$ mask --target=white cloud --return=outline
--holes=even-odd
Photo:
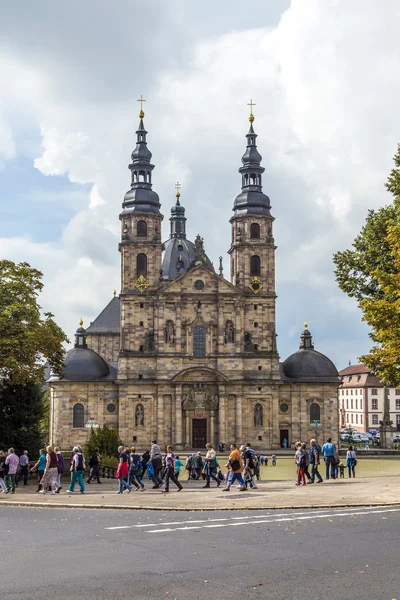
[[[280,351],[287,355],[293,314],[307,313],[311,296],[318,306],[319,321],[326,324],[325,341],[330,337],[337,354],[348,342],[336,343],[337,323],[351,313],[344,297],[341,302],[333,276],[332,252],[349,246],[363,222],[368,207],[377,207],[390,201],[383,187],[398,140],[400,84],[394,74],[399,71],[398,36],[400,17],[396,0],[378,4],[373,1],[293,0],[279,23],[260,23],[257,29],[243,30],[239,16],[228,32],[207,38],[199,23],[192,40],[184,17],[173,21],[173,13],[181,3],[158,4],[161,13],[155,16],[156,35],[129,39],[129,44],[117,34],[108,47],[97,46],[94,54],[78,23],[75,48],[41,34],[35,54],[46,58],[34,63],[27,40],[15,28],[6,58],[1,59],[3,119],[0,123],[0,155],[8,159],[15,155],[14,119],[9,116],[22,111],[42,130],[42,150],[33,164],[43,175],[67,175],[72,182],[91,185],[85,208],[78,210],[51,248],[28,239],[19,247],[14,238],[2,239],[3,254],[21,260],[27,257],[46,273],[46,297],[69,334],[80,316],[75,314],[80,306],[91,319],[108,299],[119,278],[117,245],[119,232],[118,212],[130,179],[127,166],[135,141],[136,99],[146,86],[149,94],[145,107],[149,146],[155,163],[154,186],[160,196],[164,214],[164,234],[168,233],[169,208],[174,202],[174,182],[180,180],[190,234],[203,233],[207,252],[215,263],[222,253],[227,274],[231,208],[241,186],[237,171],[245,144],[247,101],[254,99],[259,148],[265,160],[264,189],[271,197],[276,228],[278,292],[291,284],[293,301],[304,303],[293,311],[284,299],[278,299]],[[133,4],[123,1],[120,15],[103,7],[98,14],[96,37],[122,26]],[[355,327],[360,353],[368,348],[368,339]],[[171,26],[178,35],[171,40]]]

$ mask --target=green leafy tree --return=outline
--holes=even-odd
[[[36,458],[39,450],[47,439],[47,432],[44,432],[41,424],[41,420],[45,412],[45,391],[41,385],[31,383],[26,385],[12,385],[2,386],[1,390],[0,407],[0,441],[2,449],[13,447],[19,452],[27,449],[32,459]]]
[[[88,460],[93,452],[97,449],[105,462],[110,463],[110,460],[106,461],[105,458],[116,457],[118,453],[118,446],[123,445],[118,435],[117,429],[109,428],[105,425],[96,429],[92,427],[89,439],[85,446],[84,453],[86,459]]]
[[[0,260],[0,380],[5,384],[20,385],[43,382],[44,376],[44,357],[48,360],[56,372],[62,373],[64,356],[63,342],[68,341],[66,334],[55,322],[51,313],[41,314],[41,308],[37,301],[38,294],[43,288],[42,273],[24,262],[19,264],[6,260]]]
[[[371,328],[370,336],[375,343],[369,354],[361,356],[360,360],[365,364],[388,385],[400,386],[400,144],[394,159],[395,165],[388,178],[386,188],[393,196],[393,203],[375,212],[369,211],[366,224],[354,241],[352,250],[336,253],[334,257],[336,268],[335,274],[340,288],[350,296],[356,298],[363,313],[363,319]]]

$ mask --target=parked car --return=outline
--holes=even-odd
[[[350,438],[350,435],[347,433],[344,433],[340,434],[340,441],[345,442],[349,442]]]
[[[367,436],[370,441],[374,440],[373,439],[373,435],[371,433],[367,432],[363,433],[365,434],[361,434]]]
[[[362,443],[363,441],[360,435],[361,434],[352,434],[351,438],[351,442],[354,443]]]
[[[393,437],[393,442],[398,443],[400,442],[400,434],[394,434]]]
[[[369,443],[370,441],[370,440],[369,436],[364,433],[362,433],[361,432],[360,437],[363,443]]]

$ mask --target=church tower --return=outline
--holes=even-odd
[[[142,293],[147,289],[152,290],[156,289],[159,285],[162,256],[161,225],[163,216],[160,212],[160,204],[158,194],[152,190],[152,173],[154,166],[151,162],[152,154],[147,146],[146,132],[143,121],[144,115],[141,104],[139,128],[136,132],[137,136],[136,146],[131,155],[132,162],[129,166],[131,173],[131,188],[125,195],[123,203],[123,210],[120,216],[122,226],[120,247],[121,257],[121,293],[133,292]]]

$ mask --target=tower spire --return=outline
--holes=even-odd
[[[176,195],[176,201],[175,206],[172,207],[171,212],[170,222],[171,226],[170,233],[170,238],[179,238],[186,239],[186,224],[185,209],[180,203],[180,195],[181,185],[178,181],[175,185]]]
[[[142,96],[136,101],[140,102],[139,125],[135,135],[137,135],[136,146],[131,155],[132,162],[128,165],[131,172],[131,188],[125,195],[123,205],[124,213],[138,211],[142,213],[159,214],[160,204],[158,194],[152,190],[152,173],[154,166],[151,162],[152,154],[148,148],[147,143],[147,132],[144,125],[143,118],[144,120],[143,103],[147,101]]]
[[[249,115],[250,127],[246,135],[247,141],[246,150],[242,157],[242,166],[238,169],[242,176],[242,191],[236,198],[234,205],[235,216],[242,216],[251,214],[255,216],[270,216],[270,200],[262,191],[262,175],[265,170],[261,165],[262,157],[258,151],[256,143],[257,135],[254,130],[253,125],[255,119],[253,112],[254,103],[251,99],[249,104],[250,108],[250,117]]]

